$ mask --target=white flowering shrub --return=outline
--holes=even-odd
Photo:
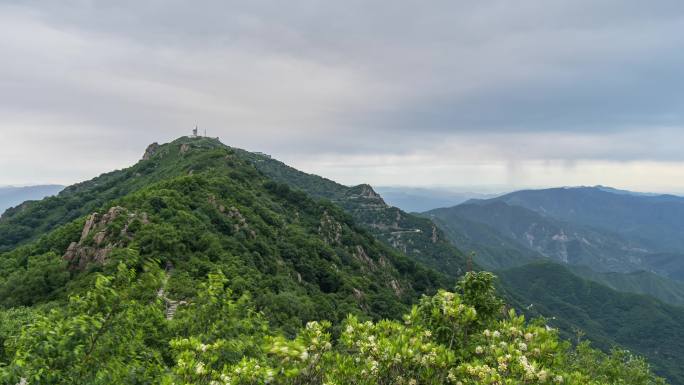
[[[395,384],[424,383],[430,379],[445,378],[450,364],[454,359],[453,352],[442,345],[435,342],[431,331],[417,325],[405,325],[400,322],[384,320],[376,323],[370,321],[359,322],[357,318],[349,316],[343,326],[343,330],[333,362],[332,368],[326,372],[325,379],[328,384],[356,383],[361,384],[378,384],[391,383]]]
[[[431,297],[425,297],[421,300],[419,305],[412,308],[411,312],[404,317],[406,325],[420,325],[430,331],[434,340],[440,342],[450,348],[457,346],[465,346],[468,342],[469,335],[475,330],[477,318],[477,312],[475,308],[464,303],[458,294],[443,290],[439,290],[437,294]]]
[[[216,340],[209,344],[196,338],[174,340],[172,347],[176,353],[173,374],[165,380],[170,384],[207,384],[211,385],[266,384],[298,385],[309,384],[329,385],[422,384],[489,385],[537,384],[610,385],[616,384],[635,385],[665,384],[663,380],[653,375],[645,361],[624,351],[617,350],[609,354],[594,350],[585,343],[575,347],[559,338],[557,331],[539,321],[530,323],[511,310],[505,315],[501,313],[501,302],[492,296],[491,275],[481,276],[472,272],[459,285],[459,293],[440,291],[433,296],[424,298],[401,320],[361,321],[353,315],[346,318],[336,339],[331,336],[329,322],[309,322],[296,337],[259,335],[258,328],[241,328],[249,332],[244,341],[260,341],[260,347],[248,350],[256,353],[244,355],[238,362],[222,361],[222,350],[231,348],[225,341]],[[487,302],[478,312],[474,299]],[[228,303],[225,309],[235,309]]]

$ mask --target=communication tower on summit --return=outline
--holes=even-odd
[[[207,131],[205,127],[203,134],[204,135],[200,134],[200,132],[198,126],[197,124],[192,130],[192,138],[200,138],[202,137],[207,138]],[[214,138],[218,140],[218,137]]]

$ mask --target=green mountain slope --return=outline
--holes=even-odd
[[[683,306],[684,304],[684,283],[671,279],[646,271],[638,271],[627,273],[605,272],[597,272],[585,266],[569,266],[565,266],[576,275],[588,280],[600,283],[613,289],[618,291],[648,295],[658,299],[666,303]]]
[[[367,184],[351,187],[344,186],[332,181],[315,175],[304,173],[268,156],[237,150],[238,155],[250,161],[262,172],[269,177],[318,198],[329,199],[350,214],[355,220],[383,242],[429,266],[454,277],[462,275],[466,266],[466,258],[458,248],[454,247],[440,229],[429,219],[416,215],[407,213],[398,208],[390,206]]]
[[[617,343],[648,357],[661,374],[667,376],[673,383],[684,384],[684,368],[681,364],[681,359],[684,355],[684,340],[681,333],[684,328],[684,308],[668,305],[648,297],[618,292],[600,284],[579,278],[562,266],[554,263],[538,263],[499,272],[502,283],[520,308],[527,309],[530,314],[539,314],[552,319],[548,321],[563,330],[568,337],[572,337],[572,330],[580,330],[598,346],[605,348]]]
[[[351,313],[377,318],[400,316],[419,295],[447,284],[443,276],[425,268],[376,240],[340,209],[326,201],[315,201],[304,194],[266,178],[249,163],[236,156],[235,151],[214,140],[183,138],[158,148],[133,167],[104,175],[66,190],[58,196],[27,204],[2,219],[2,239],[6,249],[20,243],[25,245],[0,255],[0,304],[7,306],[32,305],[57,300],[87,284],[91,272],[105,270],[115,262],[138,263],[153,258],[174,271],[169,277],[167,296],[175,301],[192,298],[199,283],[211,272],[219,269],[230,278],[229,287],[237,293],[251,292],[258,307],[266,312],[270,321],[289,330],[294,330],[308,320],[325,318],[337,321]],[[3,230],[12,227],[27,229],[19,233]]]
[[[456,215],[441,215],[430,213],[425,214],[442,229],[450,240],[462,250],[475,253],[474,258],[477,264],[488,270],[495,270],[523,265],[538,260],[548,259],[547,257],[512,239],[502,234],[490,225]]]
[[[315,198],[328,199],[342,207],[360,224],[383,242],[428,265],[453,276],[462,275],[466,263],[464,255],[448,241],[442,233],[430,220],[406,213],[399,209],[389,206],[367,185],[348,187],[318,176],[301,172],[267,156],[232,148],[237,159],[248,161],[269,178],[305,192]],[[62,224],[66,223],[100,208],[104,203],[138,189],[161,178],[175,175],[179,167],[192,170],[194,166],[189,162],[181,160],[159,162],[141,162],[127,169],[104,174],[90,181],[68,187],[58,195],[39,202],[29,202],[8,211],[0,221],[0,251],[8,250]],[[215,140],[201,138],[194,141],[194,145],[208,149],[228,147]],[[163,156],[168,150],[153,143],[146,151],[147,155]],[[173,145],[182,146],[182,141],[174,141]]]
[[[608,232],[564,223],[543,217],[533,211],[496,202],[493,206],[506,205],[504,212],[485,206],[490,215],[490,221],[481,223],[479,215],[472,216],[473,220],[462,219],[460,225],[442,226],[444,237],[440,230],[439,240],[450,239],[460,250],[477,251],[477,263],[492,268],[501,268],[525,264],[535,260],[546,258],[542,250],[555,257],[572,255],[578,261],[592,261],[596,258],[604,258],[605,270],[611,267],[625,269],[625,261],[633,259],[633,255],[626,258],[621,249],[625,243],[621,237]],[[408,233],[418,235],[423,242],[416,243],[413,254],[400,243],[394,243],[386,236],[392,232],[385,230],[393,224],[391,212],[402,212],[394,208],[387,208],[381,198],[365,185],[349,188],[320,177],[303,173],[271,158],[258,155],[251,155],[256,166],[266,174],[316,196],[328,198],[342,207],[361,223],[370,228],[377,237],[417,258],[435,251],[431,247],[432,242],[425,242],[429,227],[434,222],[426,222],[422,232]],[[524,288],[506,284],[507,277],[502,277],[502,285],[513,302],[521,306],[530,300]],[[619,342],[609,334],[595,334],[604,348],[618,344],[630,347],[639,345],[640,340],[632,341],[624,339]],[[683,383],[677,372],[670,370],[671,362],[660,356],[649,355],[658,362],[658,367],[671,378]],[[536,251],[529,247],[525,231],[531,228],[539,239],[547,238],[549,242],[538,247]],[[582,324],[571,318],[568,322],[560,325],[569,333],[574,328],[582,328]],[[525,228],[517,225],[518,211],[524,212],[528,220],[524,222]],[[571,229],[568,239],[552,239],[565,228]],[[426,264],[440,269],[439,259],[420,259]],[[590,236],[597,244],[588,246],[580,244],[579,240]],[[443,224],[440,217],[432,214],[440,209],[425,213],[438,224]],[[562,274],[569,280],[580,279],[565,269]],[[518,230],[518,239],[513,239],[508,235]],[[637,329],[642,326],[635,320],[631,326]],[[661,338],[666,338],[657,330],[650,330]],[[630,317],[619,309],[612,309],[619,314]],[[354,190],[361,192],[362,198],[354,194]],[[640,289],[644,289],[640,282],[636,282]],[[502,226],[506,229],[507,233],[501,233]],[[676,337],[675,342],[684,340]],[[610,288],[601,286],[605,291]],[[658,293],[655,289],[650,294]],[[405,214],[408,218],[414,215]]]

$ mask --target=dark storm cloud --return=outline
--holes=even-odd
[[[0,2],[0,48],[5,56],[0,65],[0,139],[18,142],[17,157],[38,139],[58,147],[44,156],[87,151],[94,146],[112,146],[106,152],[123,165],[133,160],[148,141],[173,139],[198,122],[229,144],[268,151],[287,159],[331,157],[345,163],[352,158],[367,162],[376,155],[428,157],[445,163],[484,159],[508,162],[507,169],[519,169],[518,162],[556,160],[572,165],[576,161],[684,161],[684,154],[677,144],[684,140],[684,76],[684,3],[677,1],[579,1],[400,1],[290,2],[168,1],[44,1]],[[62,177],[83,178],[84,170]],[[110,162],[93,168],[104,171]]]

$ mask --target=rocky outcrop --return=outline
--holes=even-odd
[[[352,199],[358,201],[362,204],[362,208],[370,209],[371,208],[377,209],[380,208],[385,208],[389,207],[380,195],[376,192],[373,189],[370,185],[366,184],[362,184],[351,188],[347,193],[347,199]]]
[[[341,244],[341,239],[342,225],[332,217],[329,215],[328,211],[324,211],[320,221],[318,231],[321,236],[328,244],[333,245],[337,245]]]
[[[226,210],[226,214],[236,222],[233,226],[235,231],[236,232],[243,231],[247,234],[253,239],[257,238],[256,237],[256,232],[250,228],[245,218],[239,210],[235,207],[231,207]],[[221,208],[219,206],[219,211]]]
[[[364,265],[365,265],[371,270],[375,270],[376,268],[375,262],[368,255],[363,247],[357,244],[356,249],[352,255]]]
[[[397,297],[401,296],[403,290],[399,283],[396,279],[392,279],[390,282],[390,285],[392,289]]]
[[[114,247],[121,246],[132,239],[133,235],[129,232],[129,227],[134,220],[138,220],[144,224],[149,223],[146,213],[139,214],[129,213],[125,208],[118,206],[113,206],[105,214],[93,213],[89,215],[84,225],[79,242],[71,242],[62,258],[68,262],[72,268],[82,270],[90,263],[103,263],[111,252]],[[125,223],[122,229],[115,235],[110,226],[115,220],[125,216]]]
[[[160,146],[157,142],[154,142],[147,147],[144,154],[142,158],[142,160],[148,160],[152,158],[157,152]]]
[[[378,199],[382,199],[380,195],[376,192],[374,190],[369,184],[362,184],[358,186],[356,186],[362,190],[359,193],[360,196],[368,198]]]
[[[364,293],[360,290],[356,288],[352,288],[354,297],[357,301],[362,301],[364,297]]]
[[[227,211],[227,215],[236,221],[237,222],[233,225],[236,232],[240,230],[248,227],[246,220],[239,210],[235,207],[230,207]],[[219,207],[220,212],[221,211],[221,207]]]
[[[185,143],[182,143],[180,147],[180,153],[183,154],[187,153],[190,149],[191,148],[189,144]]]

